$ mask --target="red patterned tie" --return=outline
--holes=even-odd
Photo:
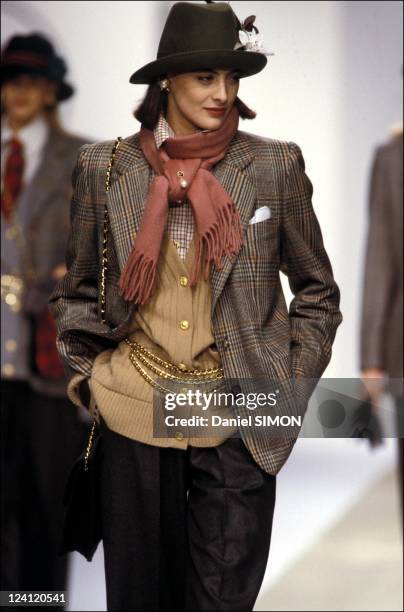
[[[22,187],[22,182],[24,167],[23,147],[20,141],[13,137],[8,143],[8,147],[9,151],[6,162],[1,197],[1,210],[6,220],[10,219],[18,197]]]

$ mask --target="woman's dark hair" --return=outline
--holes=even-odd
[[[165,115],[167,108],[167,91],[161,91],[159,83],[150,84],[142,101],[134,110],[133,115],[139,122],[147,128],[153,130],[157,123],[161,112]],[[256,117],[256,113],[245,104],[237,97],[234,104],[238,108],[241,119],[253,119]]]

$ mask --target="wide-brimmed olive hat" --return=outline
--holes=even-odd
[[[264,50],[256,51],[254,46],[250,44],[244,45],[240,39],[240,32],[243,26],[227,2],[212,2],[204,3],[178,2],[171,7],[163,30],[158,49],[157,59],[147,64],[132,74],[130,82],[136,84],[149,84],[169,73],[189,72],[195,70],[213,68],[233,68],[239,71],[241,77],[249,76],[257,73],[265,67],[267,60]],[[251,33],[251,17],[249,23]],[[259,32],[255,26],[254,31]]]
[[[71,97],[74,91],[73,87],[64,80],[67,69],[65,61],[56,54],[52,44],[46,37],[38,33],[14,35],[6,44],[1,55],[1,84],[22,75],[34,75],[46,77],[50,81],[56,83],[57,87],[56,97],[60,101],[64,101]]]

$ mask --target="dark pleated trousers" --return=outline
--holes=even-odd
[[[108,610],[207,610],[246,611],[252,610],[261,586],[268,560],[276,493],[276,477],[265,472],[253,459],[240,438],[230,438],[217,447],[205,448],[190,447],[186,450],[157,447],[132,440],[110,430],[101,417],[101,471],[103,539]]]
[[[50,397],[32,391],[25,381],[1,380],[1,522],[0,551],[1,561],[0,584],[2,590],[30,590],[45,591],[66,589],[67,569],[67,556],[59,556],[59,550],[63,517],[63,495],[68,475],[74,461],[85,445],[89,426],[78,418],[77,408],[67,399]]]

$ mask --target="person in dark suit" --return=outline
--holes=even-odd
[[[378,146],[374,154],[371,171],[369,191],[369,219],[364,272],[364,281],[360,341],[360,358],[361,376],[368,389],[374,406],[379,406],[382,392],[389,392],[393,396],[396,407],[401,501],[403,501],[403,445],[404,423],[403,384],[403,256],[402,252],[403,240],[403,133],[402,127],[395,130],[388,142]]]
[[[253,119],[256,114],[238,98],[239,79],[260,72],[268,62],[252,15],[241,24],[228,3],[177,2],[170,10],[160,41],[158,59],[135,71],[129,82],[150,85],[135,115],[142,124],[140,132],[120,140],[81,147],[74,173],[73,215],[68,248],[68,271],[50,297],[50,309],[57,323],[60,353],[69,374],[68,395],[80,406],[91,391],[88,407],[101,428],[101,504],[108,610],[252,610],[259,591],[268,559],[275,502],[276,475],[287,460],[298,435],[277,435],[247,424],[246,392],[255,380],[280,384],[293,378],[317,380],[329,362],[336,329],[343,319],[339,307],[340,296],[311,201],[312,188],[298,144],[260,137],[238,129],[239,119]],[[197,379],[208,385],[224,378],[231,388],[236,426],[216,436],[193,435],[185,423],[153,433],[161,411],[153,403],[153,391],[166,392],[169,381],[186,387]],[[293,414],[302,408],[292,395],[281,392],[276,413]],[[288,313],[278,272],[286,273],[295,296]]]
[[[1,588],[9,590],[64,590],[66,585],[67,558],[58,555],[62,514],[62,498],[66,477],[79,448],[84,444],[86,421],[66,397],[64,370],[56,349],[56,331],[47,306],[49,296],[58,280],[65,274],[65,254],[70,217],[71,175],[78,149],[87,140],[65,132],[60,125],[57,112],[59,103],[72,97],[73,89],[65,80],[66,66],[43,34],[13,35],[2,51],[1,102],[2,106],[1,157],[1,432],[2,439],[1,474],[2,521],[1,526]]]

